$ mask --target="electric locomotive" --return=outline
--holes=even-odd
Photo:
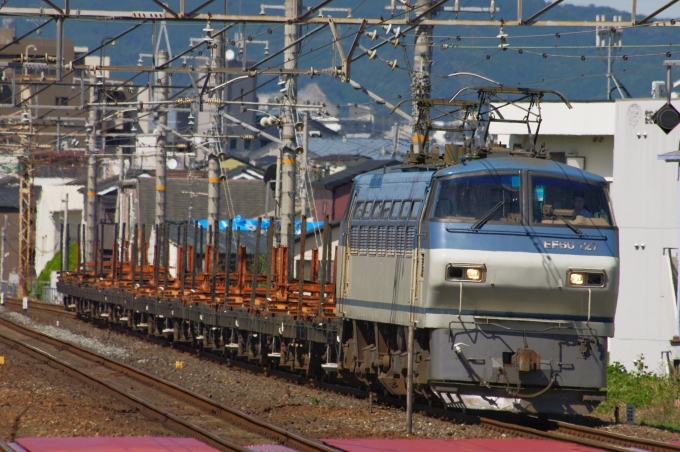
[[[353,321],[351,332],[345,331],[343,365],[347,369],[362,363],[375,363],[382,343],[385,350],[395,350],[390,357],[392,370],[375,375],[395,395],[406,391],[400,371],[405,365],[405,327],[417,326],[415,345],[415,388],[420,394],[437,396],[446,406],[500,410],[589,412],[603,399],[600,388],[605,387],[607,339],[613,336],[618,282],[618,240],[604,178],[551,160],[520,157],[488,157],[437,170],[402,167],[357,177],[352,200],[344,220],[338,272],[338,314]],[[577,213],[578,203],[585,204]]]
[[[348,380],[379,381],[390,393],[406,395],[406,330],[414,326],[414,388],[422,397],[435,397],[448,407],[536,412],[590,413],[604,398],[600,389],[606,386],[607,342],[613,335],[618,286],[618,237],[605,178],[550,159],[547,149],[535,146],[541,111],[532,117],[532,110],[547,91],[517,88],[476,88],[480,100],[454,102],[454,98],[437,102],[467,110],[460,124],[465,140],[462,146],[447,146],[443,157],[439,152],[411,152],[405,165],[356,177],[351,201],[342,223],[336,290],[338,316],[345,318],[338,372]],[[524,122],[537,124],[528,150],[493,147],[488,138],[489,124],[506,120],[489,100],[497,95],[518,94],[530,104]],[[423,112],[438,101],[426,100],[417,103]]]

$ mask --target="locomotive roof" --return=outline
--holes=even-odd
[[[606,181],[603,177],[580,169],[575,167],[550,160],[534,158],[518,157],[494,157],[490,158],[475,160],[469,160],[464,163],[444,168],[435,173],[434,178],[442,177],[467,173],[481,171],[496,170],[494,171],[521,170],[538,171],[589,180],[594,182],[605,183]]]

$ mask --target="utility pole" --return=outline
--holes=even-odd
[[[219,218],[219,184],[220,180],[219,175],[220,170],[219,165],[219,160],[214,154],[209,157],[208,167],[209,171],[208,180],[208,225],[213,225]]]
[[[399,137],[400,127],[399,123],[395,123],[395,131],[393,139],[393,143],[392,150],[391,159],[395,159],[396,155],[398,151],[398,144]]]
[[[3,226],[1,234],[0,253],[0,281],[4,281],[4,267],[5,249],[6,235],[6,231],[8,220],[8,215],[5,213],[4,218]]]
[[[63,218],[64,226],[63,230],[63,234],[61,238],[62,242],[62,267],[66,272],[68,269],[69,259],[69,253],[67,241],[68,233],[68,192],[65,196],[64,205]]]
[[[430,98],[431,88],[430,74],[432,63],[432,38],[433,26],[418,25],[415,30],[415,37],[413,62],[413,73],[411,82],[412,98],[417,99]],[[406,434],[412,434],[413,396],[414,338],[415,324],[411,318],[407,327],[408,334],[407,349],[407,397]],[[429,109],[419,110],[417,102],[414,101],[412,111],[412,141],[413,145],[412,154],[421,156],[426,153],[425,145],[426,133],[425,126],[429,121]],[[424,15],[425,20],[431,18],[430,14],[424,14],[431,6],[432,0],[416,0],[414,7],[414,12],[417,16]],[[395,137],[394,149],[398,144],[398,136]],[[398,125],[395,131],[398,135]]]
[[[63,61],[63,41],[64,33],[63,29],[64,21],[64,16],[59,16],[55,19],[56,23],[56,81],[61,81],[62,77]]]
[[[418,25],[415,30],[415,40],[413,62],[413,72],[411,84],[412,97],[415,99],[430,98],[431,88],[431,84],[430,75],[432,63],[432,36],[433,26]],[[413,119],[411,125],[412,129],[413,151],[414,154],[425,154],[424,142],[426,132],[422,126],[429,121],[429,112],[428,108],[421,112],[418,108],[416,102],[413,102],[412,115]],[[416,16],[420,15],[431,6],[431,0],[416,0],[414,7],[414,12]],[[430,14],[426,14],[424,19],[430,18]],[[420,117],[422,113],[428,117]]]
[[[213,38],[213,45],[212,58],[214,67],[220,69],[225,66],[225,56],[224,33],[218,33]],[[214,116],[217,134],[222,135],[224,128],[222,125],[224,118],[217,114],[217,108]],[[226,80],[226,74],[217,71],[214,76],[215,87],[223,84]],[[219,88],[216,93],[216,97],[219,99],[224,100],[224,88]]]
[[[88,164],[84,226],[86,231],[83,256],[85,262],[94,262],[94,252],[97,230],[96,191],[97,162],[95,153],[98,151],[97,134],[97,124],[98,112],[96,107],[88,106],[89,110],[88,121],[86,128],[88,135],[88,149],[89,153]],[[97,91],[96,78],[91,78],[90,102],[96,103],[100,97]]]
[[[302,155],[301,176],[301,215],[307,217],[308,192],[307,192],[308,164],[308,143],[309,135],[308,124],[309,114],[305,112],[303,122],[303,128],[302,145],[303,151]]]
[[[60,129],[61,118],[56,119],[56,130],[57,134],[56,141],[56,150],[57,152],[61,152],[61,127]]]
[[[166,139],[165,141],[167,122],[167,112],[162,111],[158,113],[156,128],[156,191],[155,224],[160,227],[165,224],[166,215]],[[155,99],[159,102],[167,101],[168,93],[167,83],[168,79],[167,73],[163,71],[159,71],[156,75],[157,79],[154,91]],[[158,50],[156,58],[158,66],[164,65],[168,61],[169,55],[167,50]]]
[[[97,124],[98,112],[96,107],[89,106],[89,112],[88,121],[86,128],[87,133],[88,131],[88,149],[91,154],[95,152],[98,148],[97,143]],[[97,93],[97,86],[94,78],[89,78],[92,85],[91,90],[90,102],[97,103],[99,97]]]
[[[29,294],[28,287],[34,276],[35,224],[34,212],[35,208],[33,184],[33,165],[30,146],[33,134],[32,119],[29,111],[25,110],[22,113],[22,128],[26,131],[20,134],[21,144],[23,148],[23,156],[19,158],[19,212],[20,216],[19,253],[19,275],[18,296],[25,297]]]
[[[281,245],[287,246],[292,244],[292,235],[295,212],[295,197],[296,161],[295,150],[296,146],[295,139],[295,122],[293,106],[296,102],[297,92],[297,81],[294,75],[286,74],[283,79],[284,83],[283,88],[285,93],[284,103],[289,102],[289,106],[282,108],[282,139],[283,143],[281,165],[282,170],[281,209]],[[298,24],[288,23],[284,27],[284,44],[287,48],[284,53],[284,67],[287,71],[296,69],[297,65],[298,46],[293,44],[298,38]],[[285,0],[285,16],[292,20],[299,15],[300,5],[300,0]]]
[[[20,226],[19,249],[19,277],[18,296],[23,297],[28,296],[28,287],[33,275],[33,264],[34,260],[33,256],[35,243],[33,239],[34,235],[33,230],[34,224],[33,209],[34,205],[32,181],[32,166],[30,160],[28,139],[26,137],[25,150],[25,156],[20,158],[19,169],[19,173],[20,185],[19,189],[20,207]]]
[[[94,262],[95,246],[97,231],[97,204],[96,200],[97,190],[96,182],[97,172],[97,160],[96,155],[90,154],[88,161],[88,168],[86,194],[86,235],[85,258],[85,262]]]
[[[122,200],[123,192],[121,184],[125,177],[125,163],[123,149],[122,147],[118,147],[117,151],[119,167],[119,183],[117,191],[117,201],[115,217],[114,221],[122,225]],[[122,231],[119,231],[119,234],[122,234]]]
[[[619,27],[598,26],[596,29],[596,48],[607,47],[607,55],[606,59],[607,69],[607,88],[606,99],[611,101],[612,81],[614,81],[613,70],[613,66],[614,58],[613,53],[622,46],[622,36],[623,30]],[[596,15],[596,22],[603,22],[606,20],[605,15]],[[613,22],[622,22],[622,17],[620,16],[613,16]]]

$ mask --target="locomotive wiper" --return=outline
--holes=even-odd
[[[500,201],[486,213],[470,227],[471,230],[475,230],[479,229],[484,226],[499,209],[504,205],[504,201]]]
[[[552,207],[550,209],[550,213],[557,218],[561,220],[575,233],[579,235],[582,235],[582,231],[576,227],[565,217],[556,213]]]

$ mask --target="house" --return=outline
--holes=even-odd
[[[220,162],[220,166],[225,172],[225,176],[230,180],[237,180],[241,179],[254,180],[263,180],[264,176],[264,169],[253,165],[249,162],[245,160],[232,155],[230,155]]]
[[[399,164],[397,160],[366,160],[346,169],[320,179],[312,183],[315,211],[314,218],[321,220],[328,214],[331,223],[341,219],[347,207],[353,183],[354,178],[361,174],[378,169]]]
[[[80,191],[82,185],[72,185],[70,180],[58,178],[42,179],[35,178],[34,185],[41,188],[36,194],[35,235],[35,267],[36,275],[40,274],[47,264],[61,248],[61,230],[65,217],[65,209],[68,208],[68,222],[70,242],[74,242],[77,236],[78,225],[82,224],[83,197]]]
[[[550,154],[550,159],[575,166],[600,175],[612,181],[614,169],[614,138],[616,130],[616,105],[610,101],[571,102],[572,109],[562,102],[542,101],[541,106],[542,121],[539,131],[537,147],[544,143]],[[529,150],[529,138],[525,124],[518,124],[495,122],[490,126],[489,133],[496,137],[496,142],[506,145],[511,149],[517,146]],[[499,109],[505,119],[522,120],[526,114],[527,104],[517,103],[518,107],[509,106]]]
[[[180,222],[186,220],[208,218],[208,181],[206,172],[168,171],[166,182],[166,219],[170,222]],[[260,180],[250,180],[246,179],[232,180],[228,179],[220,185],[219,219],[227,219],[239,214],[243,217],[256,217],[265,214],[265,184]],[[156,178],[150,173],[145,172],[122,181],[121,223],[153,225],[155,218]]]
[[[0,232],[0,281],[6,281],[13,280],[17,283],[18,259],[18,243],[20,219],[19,214],[19,191],[18,180],[14,177],[14,183],[6,179],[0,182],[0,223],[1,227]]]

